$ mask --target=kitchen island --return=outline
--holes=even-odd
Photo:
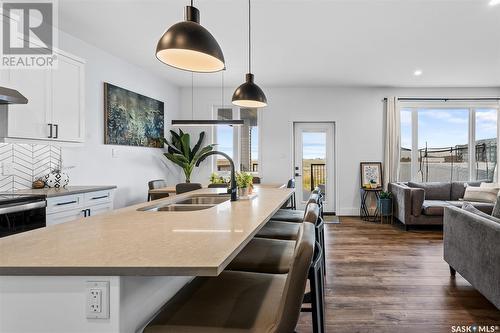
[[[250,200],[241,200],[234,202],[227,200],[206,209],[190,211],[143,211],[149,207],[157,205],[164,206],[195,195],[218,195],[222,189],[203,189],[168,198],[124,208],[102,215],[57,225],[12,236],[0,240],[0,331],[11,332],[43,331],[58,332],[140,332],[154,314],[172,296],[195,276],[217,276],[292,194],[293,190],[282,188],[257,188],[257,197]],[[86,319],[86,302],[85,285],[86,281],[110,281],[110,315],[108,319]]]

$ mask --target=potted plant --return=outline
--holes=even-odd
[[[218,175],[217,173],[213,172],[212,171],[210,178],[210,183],[213,184],[226,184],[229,182],[223,177]]]
[[[376,189],[378,186],[377,182],[373,179],[370,179],[370,186],[372,189]]]
[[[201,148],[205,136],[205,132],[201,132],[197,142],[193,148],[191,148],[190,139],[190,135],[181,130],[177,133],[171,130],[171,138],[170,142],[165,139],[161,140],[168,146],[168,151],[164,155],[166,158],[182,168],[185,176],[185,182],[190,184],[191,175],[196,163],[201,156],[210,151],[216,146],[211,144]]]
[[[392,214],[392,193],[383,191],[380,194],[378,201],[378,207],[379,211],[382,216],[388,216]]]
[[[243,172],[236,174],[236,181],[238,189],[238,192],[239,196],[248,196],[251,192],[251,188],[253,184],[253,176],[249,173]]]

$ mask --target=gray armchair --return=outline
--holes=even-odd
[[[456,271],[461,275],[475,288],[500,310],[500,223],[456,207],[446,207],[444,215],[444,259],[450,266],[450,270],[453,276]]]

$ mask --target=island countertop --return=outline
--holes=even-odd
[[[152,202],[148,202],[116,210],[109,213],[34,230],[0,239],[0,275],[114,275],[169,276],[214,276],[218,275],[291,195],[294,189],[278,188],[256,188],[257,196],[251,200],[227,201],[207,209],[185,212],[138,211],[137,209],[160,203],[169,203],[194,194],[206,194],[221,193],[222,189],[203,189]]]

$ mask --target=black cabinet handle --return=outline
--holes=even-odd
[[[87,216],[91,216],[91,210],[90,209],[86,209],[87,213]]]
[[[92,197],[91,200],[96,200],[106,198],[109,196],[107,195],[102,195],[104,196]]]
[[[49,134],[48,138],[52,138],[53,134],[53,124],[50,123],[46,125],[50,126],[49,127]]]
[[[87,218],[87,209],[85,209],[80,212],[83,212],[85,218],[86,216]]]
[[[54,124],[55,130],[55,134],[54,139],[57,139],[58,137],[58,129],[59,125],[58,124]]]
[[[77,202],[75,199],[74,201],[64,202],[58,203],[55,205],[60,206],[71,204],[77,203]]]

